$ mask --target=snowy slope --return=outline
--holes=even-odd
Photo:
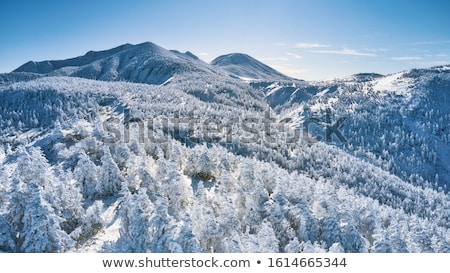
[[[450,70],[448,66],[402,72],[386,76],[363,74],[325,82],[304,82],[279,78],[271,71],[244,65],[261,77],[268,71],[267,78],[251,81],[231,77],[217,64],[205,64],[190,54],[171,51],[147,43],[134,46],[128,45],[67,60],[25,64],[16,72],[0,76],[0,161],[0,251],[11,252],[323,252],[450,252],[450,197],[448,192],[449,174]],[[330,123],[347,116],[340,129],[349,142],[312,141],[312,137],[323,136],[327,110],[331,112]],[[301,126],[311,116],[317,123],[306,138]],[[155,71],[139,78],[140,72],[155,67]]]
[[[286,96],[277,107],[281,112],[283,118],[292,118],[293,126],[302,128],[305,121],[312,117],[316,117],[324,121],[327,109],[331,110],[333,123],[340,117],[346,117],[341,130],[349,142],[342,146],[348,152],[356,155],[412,183],[419,184],[432,184],[434,188],[444,187],[448,192],[450,185],[450,171],[448,164],[450,149],[448,144],[449,134],[448,124],[450,116],[450,110],[448,106],[450,95],[450,74],[447,66],[428,69],[406,71],[382,77],[378,76],[370,80],[359,81],[345,80],[311,83]],[[271,96],[280,95],[276,90]]]
[[[197,58],[191,53],[184,54],[176,51],[170,51],[162,48],[152,43],[147,42],[135,45],[127,44],[105,51],[90,51],[83,56],[65,60],[35,62],[31,61],[16,69],[14,72],[29,72],[49,75],[52,76],[71,76],[108,81],[127,81],[152,84],[160,84],[164,83],[175,75],[186,73],[194,73],[206,77],[210,74],[216,74],[208,65]]]
[[[219,67],[223,69],[233,75],[245,79],[250,80],[279,81],[292,81],[293,79],[279,72],[255,59],[248,55],[240,53],[230,53],[232,54],[223,55],[218,57],[211,62],[212,65]]]

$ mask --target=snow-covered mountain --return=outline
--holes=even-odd
[[[273,103],[281,103],[275,107],[283,118],[291,118],[293,126],[302,127],[305,121],[312,117],[320,117],[324,122],[326,115],[326,111],[331,109],[333,116],[347,118],[340,129],[348,141],[342,148],[350,153],[357,154],[362,158],[387,170],[408,181],[420,184],[427,182],[433,184],[437,187],[445,187],[447,192],[450,182],[450,171],[448,164],[450,149],[448,144],[449,134],[450,109],[447,105],[450,101],[450,66],[442,66],[428,69],[416,69],[385,76],[376,75],[369,78],[350,80],[349,79],[314,83],[299,87],[294,91],[284,95],[283,100],[274,100]],[[281,93],[276,91],[268,95],[269,100]]]
[[[212,65],[219,67],[230,73],[232,75],[239,77],[243,79],[253,80],[274,81],[292,81],[295,80],[279,72],[259,61],[248,55],[240,53],[232,53],[224,55],[218,57],[211,62]]]
[[[406,71],[390,75],[360,74],[325,82],[306,82],[288,78],[241,54],[233,61],[233,54],[218,58],[208,65],[191,54],[167,50],[150,43],[137,45],[124,45],[111,50],[90,53],[70,60],[27,63],[11,73],[0,75],[0,251],[9,252],[211,252],[450,252],[449,140],[450,136],[450,66]]]
[[[193,73],[205,77],[209,74],[216,72],[190,52],[185,53],[181,53],[177,51],[170,51],[152,43],[148,42],[136,45],[127,44],[105,51],[90,51],[83,56],[65,60],[35,62],[31,61],[14,70],[13,72],[29,72],[41,74],[45,74],[49,76],[70,76],[109,81],[127,81],[152,84],[162,84],[176,75],[187,73]]]

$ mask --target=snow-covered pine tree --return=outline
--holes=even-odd
[[[51,206],[44,199],[41,187],[36,182],[29,182],[27,185],[26,195],[30,197],[25,207],[22,223],[23,224],[22,229],[17,233],[21,243],[16,246],[18,251],[30,253],[55,252],[63,252],[71,248],[74,242],[65,232],[61,230],[60,225],[63,219],[57,216]]]
[[[98,195],[97,190],[99,186],[99,182],[98,177],[99,169],[84,151],[81,151],[78,156],[79,158],[78,162],[73,171],[73,175],[78,184],[81,189],[84,198],[92,198],[97,195]]]
[[[20,234],[14,237],[15,251],[20,251],[20,247],[23,243],[23,239],[20,235],[24,227],[24,217],[27,205],[31,197],[26,184],[33,183],[39,184],[41,188],[45,187],[50,188],[46,179],[43,179],[43,175],[48,172],[45,165],[41,167],[41,165],[46,163],[46,159],[42,162],[41,154],[40,156],[38,151],[31,151],[35,156],[41,159],[41,160],[34,160],[32,155],[23,147],[19,147],[16,152],[17,156],[17,165],[13,172],[11,177],[10,198],[8,206],[8,212],[7,221],[10,225],[11,231],[14,234]]]
[[[319,232],[318,237],[319,241],[322,241],[326,243],[327,248],[331,247],[333,243],[340,243],[341,239],[341,228],[340,230],[338,219],[334,216],[326,216],[328,217],[324,217],[319,220]]]
[[[200,179],[207,181],[215,181],[216,179],[215,174],[214,176],[215,165],[214,163],[208,155],[207,151],[206,151],[202,153],[198,159],[196,166],[196,176]]]
[[[389,236],[386,231],[387,230],[382,229],[380,230],[374,234],[373,239],[374,237],[374,241],[373,245],[370,250],[371,252],[380,253],[392,253],[393,251],[390,240],[389,241]]]
[[[103,202],[100,200],[96,200],[87,208],[84,216],[81,220],[81,225],[69,234],[76,242],[76,247],[83,245],[87,241],[97,234],[104,228],[105,222],[102,217],[103,209]]]
[[[132,175],[134,176],[133,179],[135,180],[133,190],[146,192],[152,202],[154,200],[154,195],[156,191],[156,182],[151,173],[147,162],[149,159],[144,156],[140,156],[140,158],[135,160],[136,165],[133,168]],[[127,186],[130,187],[130,185]]]
[[[196,237],[201,243],[204,249],[208,251],[218,251],[222,248],[221,244],[221,240],[224,232],[217,220],[213,210],[209,201],[202,181],[200,181],[197,189],[196,196],[194,200],[193,209],[191,215],[191,219],[193,226],[193,232]]]
[[[104,145],[103,150],[103,155],[101,159],[101,168],[99,176],[99,183],[97,188],[97,192],[99,196],[104,197],[113,196],[119,193],[122,187],[124,180],[117,165],[113,159],[111,155],[109,147],[106,145]]]
[[[55,179],[58,181],[53,188],[52,193],[55,199],[53,206],[57,215],[61,216],[64,220],[61,224],[61,228],[67,233],[69,234],[77,228],[81,223],[83,219],[85,213],[84,209],[82,205],[83,201],[83,197],[78,183],[73,179],[70,172],[64,172],[60,167],[55,167]]]
[[[126,142],[120,142],[117,151],[114,156],[115,161],[119,169],[120,170],[124,171],[127,166],[127,162],[129,161],[130,157],[130,150]]]
[[[15,244],[14,240],[15,234],[11,227],[8,223],[8,214],[4,213],[6,214],[0,214],[0,251],[9,252],[14,252],[15,250]]]
[[[150,220],[150,228],[149,232],[152,239],[150,246],[152,252],[166,253],[169,252],[182,252],[183,250],[182,246],[175,240],[174,241],[175,234],[174,230],[176,226],[174,219],[168,212],[168,204],[167,199],[160,196],[157,196],[154,202],[154,209],[152,218]]]
[[[263,220],[263,221],[259,230],[257,234],[258,241],[259,245],[259,252],[266,253],[277,253],[280,251],[279,246],[279,242],[277,238],[270,222],[266,221]]]
[[[152,228],[151,224],[151,219],[155,210],[153,205],[145,193],[133,194],[125,192],[124,200],[121,205],[121,209],[120,213],[121,221],[119,246],[121,251],[124,251],[136,253],[140,253],[151,252],[150,244],[153,239],[150,229]]]
[[[10,209],[11,221],[12,225],[15,230],[21,230],[21,217],[23,217],[24,207],[27,203],[27,198],[30,198],[25,191],[28,184],[32,182],[37,184],[42,190],[42,195],[45,200],[53,209],[58,216],[63,218],[62,229],[69,233],[76,229],[84,213],[82,206],[82,197],[78,188],[74,183],[70,175],[58,167],[51,167],[41,150],[37,148],[32,147],[27,150],[24,148],[19,148],[17,155],[17,166],[12,175],[12,181]]]

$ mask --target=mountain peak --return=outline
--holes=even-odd
[[[110,81],[119,80],[124,80],[134,82],[153,84],[162,84],[175,75],[191,71],[211,73],[208,65],[201,61],[193,54],[189,52],[183,53],[176,51],[170,51],[150,42],[145,42],[136,45],[128,44],[124,44],[108,50],[100,51],[89,51],[85,55],[73,58],[62,60],[53,60],[37,62],[29,61],[12,72],[28,72],[56,76],[72,76],[84,78]]]
[[[243,78],[247,78],[259,80],[291,80],[293,79],[279,72],[265,64],[246,54],[240,53],[232,53],[224,55],[218,57],[211,62],[211,65],[217,66],[234,75]]]
[[[229,54],[221,55],[212,61],[211,64],[216,65],[224,65],[235,64],[237,65],[249,63],[260,62],[248,55],[243,53],[231,53]]]

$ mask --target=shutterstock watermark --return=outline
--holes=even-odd
[[[308,117],[303,123],[303,136],[308,139],[309,142],[321,141],[325,140],[325,142],[333,142],[333,134],[337,140],[341,143],[347,143],[347,140],[343,134],[340,130],[344,123],[347,117],[342,117],[338,118],[335,122],[332,121],[332,117],[331,110],[327,108],[325,116],[325,121],[322,120],[316,117]],[[314,125],[322,127],[324,131],[325,138],[320,135],[316,135],[315,137],[311,137],[310,132],[310,125]]]
[[[223,143],[227,144],[240,143],[259,143],[263,142],[272,143],[296,143],[302,139],[311,143],[320,141],[340,143],[344,143],[348,141],[340,130],[347,118],[341,117],[333,121],[331,110],[328,109],[324,117],[308,117],[300,124],[293,123],[291,119],[278,120],[272,116],[271,111],[266,111],[260,116],[235,117],[231,118],[223,117],[202,117],[193,110],[186,112],[175,111],[166,117],[161,116],[148,118],[144,118],[132,116],[129,111],[125,111],[122,119],[112,118],[105,120],[102,125],[105,134],[103,141],[109,143],[123,141],[128,144],[132,139],[144,144],[147,141],[157,143],[166,143],[170,137],[188,143]]]

